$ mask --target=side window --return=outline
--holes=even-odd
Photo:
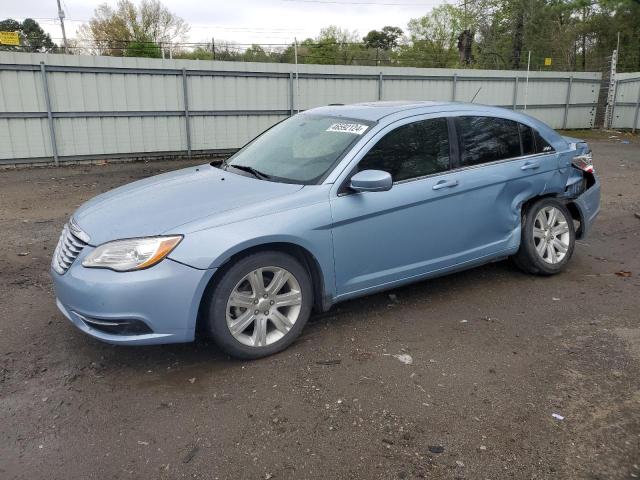
[[[519,124],[521,140],[522,144],[522,155],[531,155],[536,153],[536,146],[533,131],[530,127],[522,124]]]
[[[521,152],[519,128],[517,122],[499,118],[489,117],[456,117],[456,124],[460,145],[460,160],[461,166],[469,166],[521,156]]]
[[[370,169],[388,171],[395,182],[415,178],[444,171],[449,169],[449,143],[447,122],[446,118],[438,118],[416,122],[399,127],[386,135],[363,157],[358,166],[359,171]]]
[[[534,135],[536,146],[536,152],[539,153],[553,152],[554,150],[552,146],[543,138],[542,138],[538,132],[534,130]]]

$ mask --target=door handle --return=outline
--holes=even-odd
[[[445,188],[451,188],[456,186],[460,183],[456,180],[446,181],[447,180],[442,180],[438,182],[432,187],[433,190],[437,190]]]
[[[521,165],[521,170],[525,171],[526,170],[534,170],[539,168],[539,164],[534,162],[526,162],[522,167]]]

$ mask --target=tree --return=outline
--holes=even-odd
[[[18,32],[20,43],[19,47],[4,45],[0,46],[0,50],[13,50],[31,52],[53,52],[57,51],[57,46],[52,40],[49,34],[46,33],[36,21],[30,18],[26,18],[23,22],[19,22],[13,19],[7,19],[0,22],[0,31]]]
[[[365,47],[375,49],[386,51],[390,50],[398,46],[398,42],[404,33],[402,29],[398,27],[388,26],[384,26],[381,31],[375,30],[371,30],[363,39]]]
[[[378,66],[381,60],[385,61],[389,61],[389,55],[393,49],[397,48],[400,40],[403,34],[403,30],[398,27],[388,26],[384,26],[381,31],[375,30],[371,30],[363,39],[364,48],[375,51],[375,64]]]
[[[319,36],[314,39],[307,39],[302,42],[298,50],[300,63],[329,64],[342,64],[346,65],[353,64],[354,60],[358,58],[358,53],[364,49],[359,42],[357,33],[334,26],[330,26],[325,28],[321,29]]]
[[[259,45],[253,44],[243,53],[243,58],[245,61],[258,62],[270,62],[270,54],[263,47]]]
[[[450,4],[444,4],[433,9],[429,14],[419,18],[409,20],[408,27],[410,38],[410,43],[401,47],[398,56],[402,63],[422,67],[449,67],[457,65],[458,61],[457,43],[459,34],[462,30],[462,14],[460,9]]]
[[[105,3],[97,7],[91,20],[80,27],[79,34],[86,41],[90,41],[97,53],[116,56],[122,56],[137,51],[149,51],[146,49],[140,50],[140,46],[145,43],[152,43],[161,47],[164,43],[183,42],[190,28],[183,19],[173,13],[158,0],[142,0],[138,7],[130,0],[119,0],[115,9]],[[139,46],[132,50],[127,46],[133,42]]]

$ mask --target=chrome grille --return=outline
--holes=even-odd
[[[89,238],[73,222],[71,219],[64,227],[55,250],[52,261],[52,268],[59,274],[64,274],[70,267],[82,250],[87,245]]]

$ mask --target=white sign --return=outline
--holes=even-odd
[[[348,133],[357,135],[361,135],[367,130],[368,126],[366,125],[354,123],[334,123],[325,131],[329,132],[333,132]]]

